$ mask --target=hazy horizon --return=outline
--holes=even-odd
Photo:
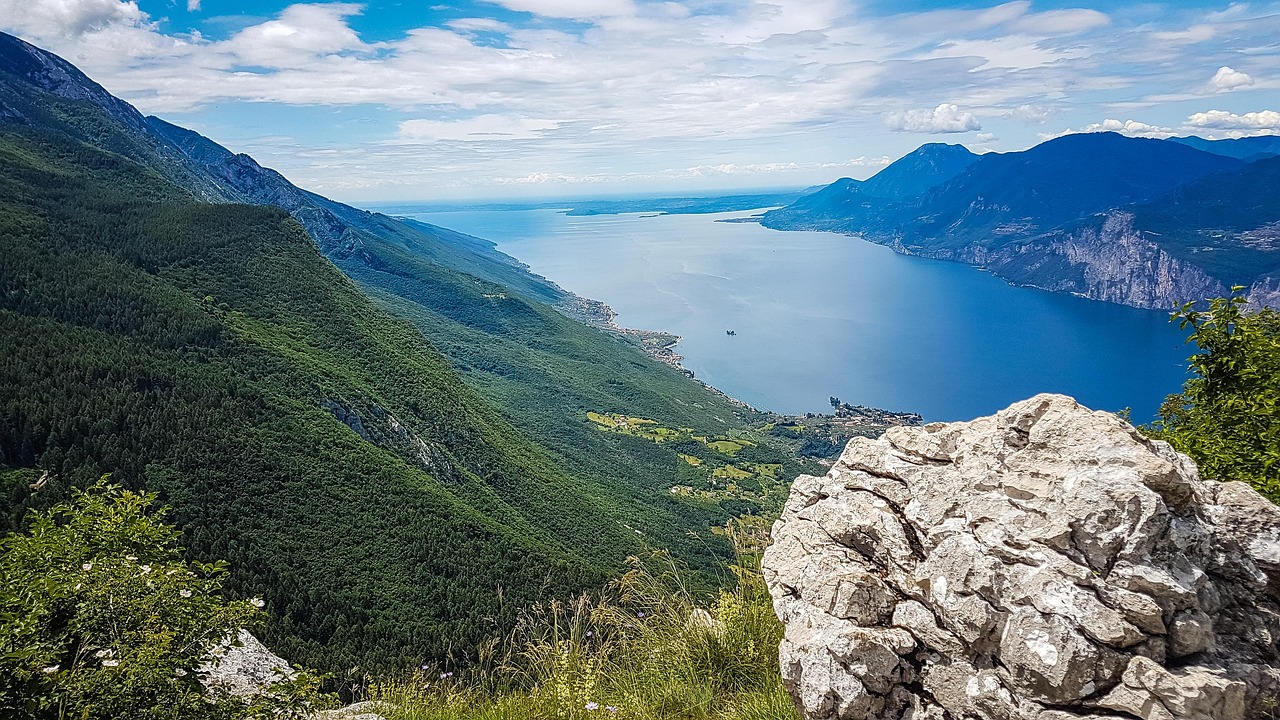
[[[1151,138],[1191,134],[1219,138],[1280,133],[1280,2],[1065,0],[910,0],[897,2],[840,0],[477,0],[431,6],[376,0],[364,3],[213,0],[0,0],[0,28],[61,55],[138,109],[192,129],[283,173],[299,186],[352,203],[662,195],[732,194],[762,187],[808,187],[847,176],[862,180],[926,141],[955,142],[976,152],[1021,150],[1067,132],[1107,130]]]

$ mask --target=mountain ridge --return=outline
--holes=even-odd
[[[353,208],[296,187],[283,176],[192,132],[141,116],[59,58],[0,33],[0,58],[28,58],[0,65],[0,235],[0,366],[0,520],[12,527],[26,508],[43,506],[110,471],[125,485],[161,490],[195,557],[232,561],[231,593],[266,598],[273,619],[265,637],[290,658],[343,674],[353,667],[404,668],[473,647],[531,602],[581,591],[622,570],[625,556],[660,546],[691,568],[693,581],[712,585],[733,547],[716,529],[728,519],[781,501],[782,476],[815,464],[783,452],[785,444],[750,429],[763,416],[732,402],[645,354],[636,342],[581,324],[556,308],[573,297],[481,239]],[[638,417],[706,440],[685,439],[679,452],[702,459],[705,471],[653,440],[600,427],[590,415]],[[751,466],[740,492],[681,497],[669,492],[673,484],[714,483],[711,468]],[[41,469],[52,477],[35,495],[29,489]],[[731,432],[749,444],[711,442]]]
[[[1172,246],[1163,248],[1156,229],[1142,227],[1149,214],[1136,211],[1190,186],[1204,193],[1216,182],[1228,183],[1257,164],[1172,141],[1126,137],[1111,132],[1061,136],[1022,152],[983,155],[950,180],[932,187],[915,198],[854,203],[823,202],[822,191],[788,207],[766,213],[760,222],[774,229],[826,230],[856,235],[902,252],[985,267],[1010,282],[1140,307],[1163,308],[1227,292],[1233,283],[1251,286],[1257,299],[1265,301],[1273,284],[1274,257],[1264,247],[1259,273],[1246,273],[1244,263],[1212,263]],[[1249,255],[1247,233],[1266,233],[1265,226],[1280,220],[1280,203],[1258,203],[1245,225],[1235,229],[1234,243],[1218,243],[1216,253],[1237,256]],[[1199,217],[1197,232],[1207,233],[1222,224],[1223,217]],[[1280,187],[1270,173],[1262,173],[1263,193],[1273,197]],[[827,198],[847,184],[837,180]],[[1138,217],[1136,227],[1122,218]],[[1254,153],[1256,145],[1240,151]],[[1183,197],[1188,205],[1199,201]]]

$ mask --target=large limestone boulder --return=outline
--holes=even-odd
[[[1245,485],[1201,480],[1193,463],[1164,443],[1147,440],[1114,414],[1088,410],[1067,396],[1041,395],[974,422],[891,428],[878,440],[855,438],[826,477],[798,477],[762,565],[786,632],[779,652],[784,681],[806,719],[957,718],[1064,720],[1079,717],[1224,720],[1271,717],[1280,685],[1280,510]]]

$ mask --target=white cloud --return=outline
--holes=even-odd
[[[916,110],[892,112],[887,117],[887,123],[890,129],[897,131],[937,134],[944,133],[955,133],[982,130],[981,124],[973,113],[961,110],[957,105],[944,103],[931,110]]]
[[[551,184],[558,178],[683,179],[745,176],[749,172],[808,183],[843,158],[899,156],[916,144],[907,133],[978,132],[988,123],[1001,150],[1025,147],[1048,120],[1055,127],[1082,127],[1102,117],[1142,117],[1148,122],[1109,120],[1121,132],[1158,135],[1174,125],[1185,133],[1184,111],[1161,108],[1154,98],[1179,94],[1198,100],[1219,87],[1207,83],[1207,67],[1235,67],[1260,68],[1280,54],[1280,14],[1273,3],[1243,5],[1219,15],[1161,0],[1159,6],[1104,13],[1078,9],[1034,11],[1042,2],[985,0],[975,8],[884,15],[855,0],[493,0],[468,6],[470,17],[371,38],[356,32],[358,4],[294,4],[221,40],[195,33],[199,20],[170,18],[159,24],[127,0],[0,0],[0,27],[65,56],[113,92],[147,111],[203,127],[229,146],[257,154],[303,184],[323,188],[486,183],[497,176]],[[303,144],[277,150],[255,137],[292,133],[289,122],[312,123]],[[324,130],[339,109],[368,115],[372,122],[353,130]],[[260,127],[250,133],[225,120],[237,102]],[[1276,81],[1258,75],[1250,90],[1277,88]],[[287,111],[252,114],[265,104],[295,106]],[[1228,73],[1218,83],[1241,81]],[[225,110],[202,116],[214,104]]]
[[[1223,130],[1273,131],[1280,131],[1280,112],[1273,110],[1267,110],[1237,114],[1219,110],[1213,110],[1191,115],[1185,123],[1190,127]]]
[[[451,121],[441,121],[425,119],[413,119],[401,122],[399,126],[399,136],[401,140],[416,142],[459,141],[467,142],[537,138],[544,131],[555,129],[559,124],[554,121],[486,114],[463,120]]]
[[[1021,17],[1010,26],[1016,31],[1043,35],[1058,36],[1078,33],[1108,25],[1111,21],[1109,16],[1099,11],[1088,9],[1068,9],[1041,12]]]
[[[633,0],[485,0],[512,10],[530,13],[546,17],[588,20],[598,18],[632,15],[636,10]]]
[[[347,23],[345,18],[362,13],[361,5],[341,3],[311,5],[300,4],[287,7],[277,19],[251,26],[239,32],[218,49],[234,55],[239,64],[255,65],[282,68],[306,68],[319,56],[360,49],[364,46],[355,32]]]
[[[1253,78],[1244,72],[1237,71],[1228,66],[1221,66],[1210,80],[1210,85],[1221,91],[1229,91],[1239,87],[1252,85],[1254,82]]]
[[[1177,134],[1174,130],[1130,119],[1122,121],[1108,118],[1100,123],[1090,124],[1082,128],[1079,132],[1114,132],[1135,137],[1169,138]]]
[[[453,29],[461,31],[471,31],[494,32],[506,33],[512,30],[511,26],[498,20],[487,18],[463,18],[450,21],[446,25]]]
[[[1049,110],[1043,107],[1027,104],[1023,104],[1006,113],[1006,117],[1012,118],[1029,125],[1034,124],[1042,125],[1047,121],[1049,114]]]
[[[134,2],[121,2],[117,0],[0,0],[0,25],[21,35],[42,38],[63,34],[75,37],[116,24],[134,25],[143,22],[145,15]]]
[[[188,12],[198,12],[201,8],[201,0],[187,0],[187,4],[186,4]]]
[[[1087,124],[1077,129],[1067,129],[1054,133],[1039,133],[1038,138],[1043,141],[1067,135],[1083,133],[1113,132],[1133,137],[1145,137],[1162,139],[1176,136],[1178,132],[1171,128],[1146,123],[1130,119],[1122,121],[1117,119],[1109,118],[1100,122]]]

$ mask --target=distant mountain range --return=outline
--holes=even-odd
[[[898,160],[867,181],[839,180],[761,218],[764,226],[786,230],[823,230],[854,234],[905,253],[964,262],[988,269],[1011,282],[1141,307],[1168,309],[1179,303],[1228,293],[1232,285],[1244,285],[1256,303],[1280,304],[1280,161],[1280,137],[1268,136],[1216,141],[1192,137],[1161,140],[1096,133],[1061,136],[1021,152],[974,155],[960,146],[928,144]]]

